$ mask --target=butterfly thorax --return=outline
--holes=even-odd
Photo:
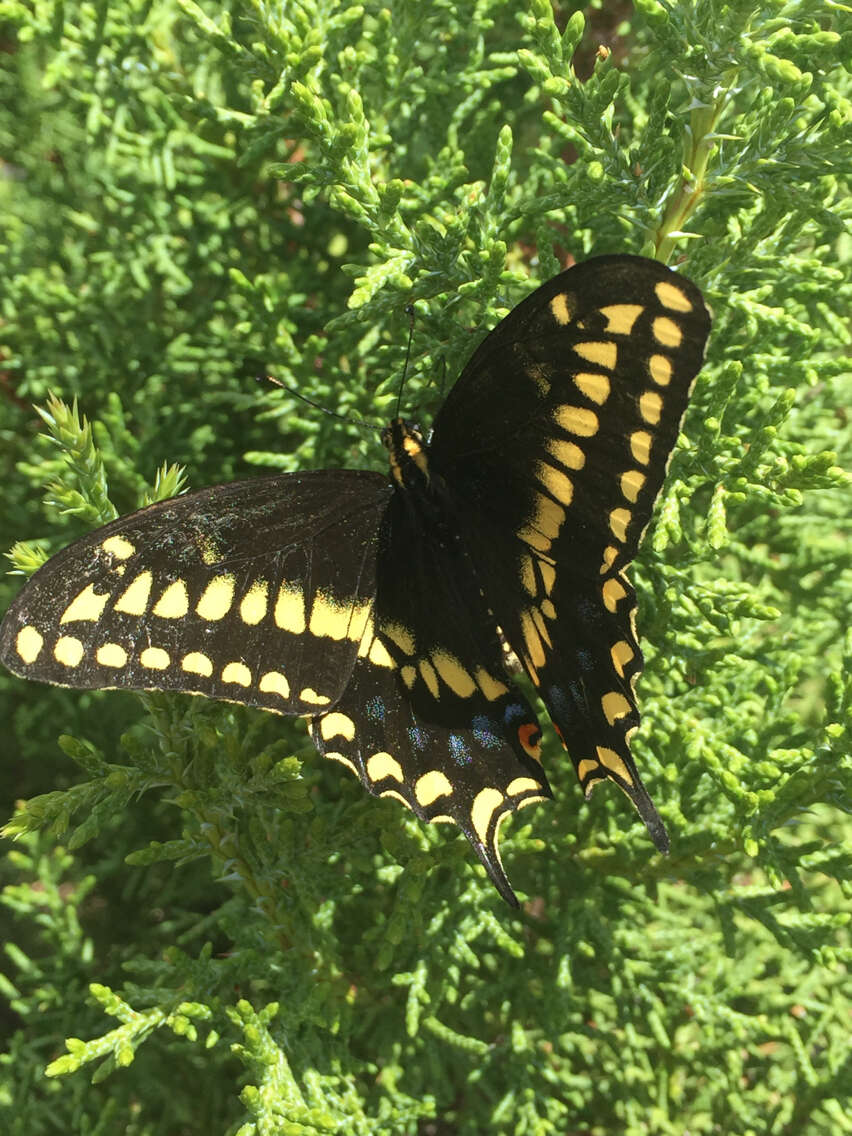
[[[425,490],[429,486],[431,479],[427,446],[419,429],[412,423],[402,418],[395,418],[382,430],[381,439],[389,454],[389,462],[392,481],[401,488],[416,492]]]

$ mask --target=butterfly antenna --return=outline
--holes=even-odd
[[[411,352],[414,327],[414,318],[415,314],[413,305],[409,303],[406,306],[405,311],[409,318],[409,333],[402,378],[400,383],[394,417],[399,419],[400,413],[401,401],[407,375]]]
[[[370,431],[375,432],[380,426],[353,415],[343,415],[322,405],[294,389],[288,386],[273,376],[267,374],[262,377],[258,375],[258,382],[264,379],[314,408],[334,418]]]

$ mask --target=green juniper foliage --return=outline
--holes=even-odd
[[[196,698],[63,691],[0,677],[8,814],[5,883],[0,1123],[7,1134],[434,1134],[851,1133],[852,1051],[849,1028],[850,643],[842,639],[852,596],[847,483],[833,453],[848,443],[849,179],[852,37],[848,6],[811,0],[639,0],[624,23],[546,0],[392,0],[387,7],[309,0],[220,4],[190,0],[0,1],[0,451],[4,491],[1,544],[26,574],[80,533],[140,504],[263,469],[383,466],[376,438],[254,378],[267,372],[328,408],[381,422],[394,410],[413,302],[415,339],[403,411],[426,422],[484,331],[570,257],[626,251],[682,262],[716,313],[711,343],[656,515],[634,570],[647,668],[640,687],[644,720],[633,749],[674,841],[669,858],[654,853],[626,802],[605,786],[586,804],[553,736],[544,755],[556,796],[505,826],[502,851],[527,906],[513,914],[494,893],[459,833],[426,827],[315,754],[300,723]],[[0,580],[3,610],[21,580]]]

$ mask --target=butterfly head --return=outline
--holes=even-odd
[[[382,430],[381,439],[389,454],[390,469],[393,480],[403,488],[411,488],[416,484],[428,483],[430,477],[427,447],[422,434],[416,425],[403,418],[395,418]]]

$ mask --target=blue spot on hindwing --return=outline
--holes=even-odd
[[[468,747],[462,736],[457,734],[449,734],[449,745],[452,756],[455,762],[460,765],[465,765],[471,762],[472,756]]]
[[[507,725],[511,725],[516,719],[527,719],[528,713],[524,706],[519,703],[512,703],[505,708],[503,715],[504,721]]]
[[[365,711],[369,720],[374,723],[380,723],[384,721],[386,710],[385,704],[383,699],[377,695],[368,698],[365,704]]]
[[[418,725],[407,727],[406,731],[412,746],[416,749],[421,751],[427,749],[428,737],[425,731]]]
[[[501,738],[495,731],[496,723],[484,715],[476,715],[472,723],[472,730],[475,740],[483,747],[489,749],[499,749],[504,744]]]

